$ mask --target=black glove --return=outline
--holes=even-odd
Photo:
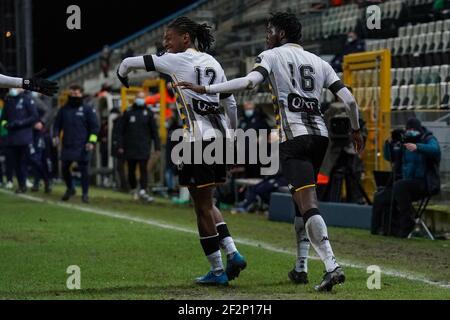
[[[118,68],[116,73],[118,78],[123,85],[127,88],[129,88],[129,82],[128,77],[122,77],[119,73],[120,65],[119,68]]]
[[[22,88],[26,90],[38,92],[48,96],[52,96],[57,92],[59,88],[57,82],[50,81],[40,77],[42,75],[46,72],[45,68],[32,77],[31,79],[23,79],[23,81]]]

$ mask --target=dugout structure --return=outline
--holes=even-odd
[[[391,171],[390,163],[383,159],[383,146],[385,141],[390,138],[391,124],[391,54],[389,50],[379,50],[352,54],[344,56],[343,64],[344,78],[344,83],[352,88],[355,97],[359,105],[362,118],[365,120],[368,131],[368,136],[363,157],[364,166],[363,185],[367,193],[371,195],[376,188],[373,173],[374,170],[381,171]]]

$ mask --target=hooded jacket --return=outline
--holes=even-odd
[[[440,176],[439,169],[441,157],[441,152],[439,144],[436,138],[428,129],[422,127],[422,135],[419,142],[417,144],[417,152],[412,152],[403,147],[394,149],[390,144],[386,143],[384,147],[384,155],[386,160],[391,161],[391,159],[399,159],[401,163],[396,164],[401,166],[402,179],[423,179],[427,184],[428,194],[433,195],[439,193],[440,189]]]

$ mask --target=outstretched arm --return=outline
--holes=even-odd
[[[180,82],[174,85],[180,87],[184,89],[188,89],[201,94],[208,93],[212,94],[217,93],[229,93],[239,91],[250,90],[254,88],[259,84],[260,84],[264,81],[264,77],[261,73],[256,71],[251,71],[247,76],[239,78],[234,79],[226,82],[215,84],[208,86],[201,86],[197,85],[187,82]]]
[[[0,74],[0,88],[22,88],[26,90],[38,92],[48,96],[52,96],[59,90],[57,82],[50,81],[40,77],[45,71],[44,69],[38,73],[34,75],[31,79],[25,79],[5,76]]]
[[[11,77],[0,74],[0,87],[3,88],[22,88],[23,79],[21,78],[19,78]]]
[[[128,75],[131,72],[135,70],[144,70],[147,68],[146,67],[143,55],[138,57],[132,57],[124,59],[120,65],[117,71],[117,75],[119,79],[125,87],[129,88]]]
[[[124,86],[129,87],[128,77],[127,77],[129,73],[135,70],[144,70],[148,72],[153,71],[160,72],[166,74],[170,74],[176,69],[179,64],[179,57],[175,54],[167,53],[161,56],[153,55],[147,55],[135,57],[127,58],[123,60],[119,67],[117,71],[117,76]]]

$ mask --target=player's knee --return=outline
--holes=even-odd
[[[305,226],[307,222],[307,221],[314,216],[320,215],[320,212],[318,208],[311,208],[309,209],[303,213],[303,218]]]

